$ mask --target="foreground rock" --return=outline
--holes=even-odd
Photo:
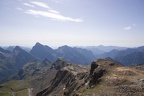
[[[143,96],[144,94],[144,75],[144,71],[139,69],[135,67],[125,67],[115,62],[110,60],[99,59],[93,62],[92,62],[90,70],[87,68],[82,66],[70,64],[71,63],[67,63],[67,66],[63,66],[65,67],[59,69],[54,78],[54,79],[51,80],[51,84],[48,86],[43,90],[36,94],[38,95],[35,96]]]
[[[85,66],[76,65],[64,60],[60,58],[57,60],[52,64],[47,59],[42,62],[37,61],[28,63],[24,66],[23,65],[22,71],[20,71],[18,80],[11,81],[0,85],[0,96],[9,96],[7,95],[13,94],[19,96],[28,96],[26,95],[35,96],[144,96],[144,68],[143,64],[139,65],[135,65],[128,67],[126,67],[116,62],[111,59],[99,59],[97,60],[92,62],[91,65]]]

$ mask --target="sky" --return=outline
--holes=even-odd
[[[56,47],[64,45],[75,46],[91,46],[106,45],[106,46],[110,45],[117,46],[131,47],[144,46],[144,0],[0,0],[0,46],[6,46],[17,45],[31,47],[37,42],[53,47]]]

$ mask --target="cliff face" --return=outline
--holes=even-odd
[[[88,96],[86,95],[91,96],[124,96],[143,96],[144,94],[144,71],[134,66],[132,67],[125,67],[117,63],[110,60],[99,59],[97,60],[92,62],[90,68],[90,69],[87,67],[76,65],[71,64],[67,62],[67,65],[65,61],[65,63],[66,65],[62,67],[58,67],[61,69],[57,69],[57,72],[54,77],[50,82],[48,86],[47,86],[42,90],[35,95],[38,96]]]
[[[58,70],[58,71],[55,77],[52,81],[50,86],[37,94],[36,96],[69,96],[73,94],[80,88],[83,86],[84,86],[85,82],[85,80],[88,76],[89,72],[88,74],[88,69],[85,67],[79,65],[75,65],[68,63],[66,63],[68,64],[64,67]],[[61,67],[60,65],[59,67]],[[55,68],[57,68],[56,66]]]
[[[89,89],[94,87],[99,83],[101,79],[100,78],[105,74],[107,70],[109,70],[111,66],[121,66],[119,65],[114,63],[114,62],[106,60],[100,59],[99,60],[92,62],[90,70],[86,67],[78,65],[71,64],[67,62],[62,61],[64,60],[59,60],[55,63],[54,63],[52,68],[57,69],[55,70],[59,70],[58,71],[55,77],[52,81],[50,86],[49,86],[45,89],[38,93],[36,96],[68,96],[77,95],[78,92],[83,89]]]
[[[115,62],[109,60],[99,59],[98,59],[91,64],[91,68],[89,77],[88,81],[88,86],[85,88],[81,89],[76,92],[77,96],[112,96],[143,96],[144,94],[144,71],[142,70],[144,66],[142,65],[144,64],[137,66],[127,67],[120,65]],[[96,69],[93,69],[94,68]]]

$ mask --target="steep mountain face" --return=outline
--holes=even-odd
[[[133,48],[129,48],[125,50],[117,51],[119,50],[113,50],[109,52],[99,55],[96,56],[99,58],[103,58],[110,57],[115,60],[125,65],[139,64],[144,63],[144,47],[142,46],[143,47]]]
[[[12,60],[11,59],[12,55],[10,51],[5,50],[1,48],[0,49],[0,80],[4,79],[6,77],[10,74],[16,71],[13,65],[11,65],[15,62]],[[11,69],[12,68],[14,69]]]
[[[30,61],[36,60],[38,59],[32,56],[32,55],[28,53],[24,50],[17,46],[16,46],[12,52],[13,58],[15,61],[17,65],[15,66],[20,67],[22,67],[22,65]]]
[[[43,61],[43,60],[47,58],[48,59],[52,62],[54,62],[55,61],[57,57],[55,55],[55,51],[51,48],[45,45],[45,46],[39,43],[36,43],[34,47],[31,49],[30,54],[31,54],[36,57]]]
[[[122,63],[123,64],[127,65],[138,64],[143,64],[144,62],[144,53],[142,52],[135,52],[128,54],[129,55],[119,57],[115,57],[115,61],[116,60]]]
[[[61,46],[63,47],[59,47],[56,51],[59,57],[65,58],[64,59],[74,63],[77,64],[89,64],[93,59],[94,61],[95,57],[92,52],[85,49],[77,48],[74,47],[74,48],[67,46]]]
[[[92,52],[85,49],[72,47],[66,46],[59,47],[58,49],[54,50],[51,48],[47,46],[43,45],[39,43],[36,43],[36,44],[32,49],[30,52],[32,55],[40,59],[40,60],[44,60],[46,58],[50,60],[52,62],[53,62],[58,58],[60,57],[63,58],[68,61],[72,62],[76,64],[89,64],[93,59],[94,61],[95,57]]]
[[[36,60],[38,59],[34,57],[19,47],[17,45],[12,52],[5,50],[1,48],[0,51],[0,80],[1,80],[13,74],[19,70],[24,64],[30,61]]]
[[[39,77],[41,78],[38,78],[32,81],[31,85],[33,89],[33,96],[36,96],[37,93],[41,91],[43,92],[43,91],[47,90],[47,88],[51,85],[54,80],[54,79],[56,76],[56,74],[58,74],[60,70],[66,66],[73,65],[71,63],[67,61],[60,58],[58,58],[51,66],[49,70],[46,70],[48,71]],[[61,74],[60,76],[62,77]]]

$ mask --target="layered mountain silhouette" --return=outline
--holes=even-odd
[[[135,48],[129,48],[125,49],[125,47],[120,47],[109,46],[108,49],[115,48],[114,50],[100,54],[97,55],[92,52],[92,51],[81,48],[66,46],[68,45],[62,46],[56,49],[52,49],[52,48],[46,45],[43,45],[39,43],[36,43],[33,47],[29,53],[24,50],[18,46],[13,47],[13,46],[8,50],[6,50],[2,48],[0,48],[0,80],[1,80],[19,71],[23,66],[28,64],[33,61],[38,60],[38,61],[37,63],[33,63],[36,65],[39,64],[38,62],[42,62],[41,63],[46,59],[50,61],[51,62],[55,62],[58,58],[62,58],[72,63],[84,65],[90,64],[91,62],[92,61],[97,58],[105,58],[109,57],[113,60],[121,63],[121,64],[129,66],[129,65],[142,64],[144,63],[144,48],[143,46]],[[98,48],[99,48],[103,47],[102,51],[104,48],[104,46],[99,46]],[[118,48],[118,50],[115,49]],[[122,49],[124,50],[121,50]]]
[[[41,60],[47,59],[46,58],[52,62],[53,62],[57,59],[61,57],[62,58],[63,58],[68,61],[78,64],[89,64],[93,59],[94,61],[95,57],[93,53],[92,52],[85,49],[73,47],[70,47],[66,45],[58,48],[59,49],[55,49],[55,50],[49,47],[50,46],[43,45],[39,43],[36,43],[35,45],[30,52],[30,54],[31,54],[36,57],[40,59]]]
[[[17,46],[13,49],[13,51],[11,52],[7,50],[3,50],[5,49],[0,48],[0,80],[1,80],[7,77],[8,76],[9,76],[20,70],[22,66],[26,63],[30,61],[36,60],[38,59],[32,56],[32,55],[28,53],[24,50]]]
[[[74,48],[67,46],[61,46],[63,47],[58,47],[60,48],[56,49],[56,53],[58,54],[58,57],[61,57],[68,61],[72,62],[76,64],[85,64],[83,65],[88,64],[91,62],[91,61],[95,59],[95,57],[92,52],[85,49],[79,48],[74,47]]]
[[[106,52],[109,52],[113,50],[118,50],[118,51],[127,49],[127,47],[111,46],[106,46],[101,45],[97,46],[91,46],[81,47],[88,50],[89,50],[93,52],[93,54],[97,55],[102,54]]]
[[[36,43],[31,50],[30,53],[27,52],[18,46],[17,46],[11,51],[6,50],[0,47],[0,79],[6,82],[1,82],[0,87],[0,96],[58,96],[143,96],[144,94],[144,60],[144,47],[132,48],[121,50],[117,50],[115,49],[111,51],[95,56],[92,51],[89,51],[85,49],[67,46],[67,45],[59,47],[58,49],[52,49],[51,47],[37,43]],[[105,59],[96,59],[100,57]],[[130,66],[123,66],[128,65]]]
[[[104,53],[96,56],[98,58],[103,58],[110,57],[115,60],[123,64],[128,66],[129,65],[136,64],[140,64],[144,63],[144,46],[140,46],[142,47],[133,48],[129,48],[124,50],[120,50],[119,52],[119,50],[115,50],[115,49],[109,52]]]
[[[40,62],[41,62],[46,59],[50,61],[50,62],[54,62],[55,61],[59,58],[63,58],[68,61],[73,63],[80,64],[90,64],[91,61],[95,59],[95,57],[92,52],[85,49],[78,48],[66,46],[58,47],[60,48],[56,49],[55,50],[46,45],[43,45],[39,43],[36,43],[31,50],[30,53],[27,52],[23,49],[18,46],[13,47],[15,46],[8,47],[9,50],[8,50],[1,48],[0,49],[0,81],[6,78],[11,75],[16,73],[25,65],[29,64],[29,63],[34,61],[37,60]],[[37,65],[38,62],[33,64]]]

